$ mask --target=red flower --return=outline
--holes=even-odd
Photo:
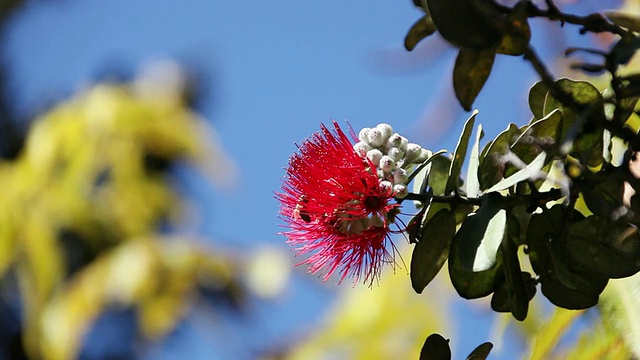
[[[399,205],[388,203],[394,196],[391,183],[379,180],[376,166],[368,159],[355,151],[352,143],[334,120],[334,132],[321,125],[321,131],[314,134],[299,146],[299,151],[290,158],[281,192],[276,195],[281,204],[280,213],[290,230],[282,233],[288,238],[287,242],[294,246],[299,255],[311,255],[299,264],[308,264],[310,273],[321,273],[325,282],[338,268],[341,275],[340,283],[348,276],[353,277],[356,283],[362,276],[364,282],[373,282],[380,274],[383,263],[394,263],[395,248],[389,238],[389,223]],[[391,247],[391,253],[387,248],[388,242]]]

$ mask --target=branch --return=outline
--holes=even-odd
[[[528,3],[527,12],[527,17],[543,17],[553,21],[560,21],[562,26],[563,24],[568,23],[581,26],[580,33],[592,32],[597,33],[608,32],[616,34],[622,37],[626,36],[630,33],[623,28],[608,21],[606,17],[601,14],[596,13],[585,16],[580,16],[564,13],[558,9],[552,0],[546,0],[546,2],[548,9],[544,10],[539,8],[534,4],[530,2]]]
[[[550,201],[558,200],[565,196],[560,189],[555,188],[544,192],[539,192],[523,195],[514,194],[506,196],[508,206],[514,206],[523,204],[536,207],[541,206]],[[435,202],[448,204],[454,207],[461,205],[481,206],[485,194],[479,197],[466,197],[454,195],[434,195],[410,193],[403,199],[408,200],[415,200],[425,202]]]

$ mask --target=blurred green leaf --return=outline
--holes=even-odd
[[[504,16],[493,7],[481,0],[427,0],[428,9],[438,30],[442,37],[452,44],[461,48],[478,49],[485,49],[496,46],[500,41],[502,37],[502,33],[500,29],[504,20]]]
[[[523,54],[527,47],[531,38],[531,30],[528,23],[528,20],[526,11],[529,4],[525,1],[519,1],[514,7],[513,11],[509,14],[505,23],[506,24],[503,37],[497,51],[498,53],[510,55],[519,55]]]
[[[640,17],[636,14],[626,11],[612,10],[608,10],[603,12],[604,15],[615,24],[619,26],[624,27],[632,31],[636,32],[640,32]]]
[[[412,51],[419,42],[425,38],[433,34],[436,30],[435,24],[428,13],[427,13],[411,27],[405,38],[404,45],[408,51]]]
[[[466,49],[462,48],[459,52],[455,62],[453,73],[453,84],[456,96],[463,108],[467,111],[471,110],[473,103],[483,87],[491,72],[496,54],[495,49],[486,49],[482,50]]]
[[[474,111],[470,118],[466,121],[455,150],[444,192],[445,196],[455,191],[457,194],[457,181],[460,177],[462,168],[467,152],[469,140],[472,134],[476,116],[479,111]]]
[[[434,333],[427,337],[423,346],[421,350],[419,360],[451,360],[451,351],[449,345],[449,340],[444,338],[440,335]]]
[[[477,347],[470,353],[466,359],[467,360],[483,360],[487,359],[493,347],[493,344],[489,342],[485,342]]]
[[[415,246],[412,257],[410,266],[411,282],[414,289],[417,293],[422,293],[423,289],[429,284],[441,269],[449,255],[449,249],[456,229],[455,216],[447,210],[439,210],[424,226],[421,239]]]

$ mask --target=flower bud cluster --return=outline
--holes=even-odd
[[[408,181],[408,169],[414,165],[422,163],[431,156],[431,152],[414,143],[409,143],[408,139],[395,132],[389,124],[382,123],[372,128],[364,128],[359,132],[358,137],[360,141],[354,145],[354,150],[362,156],[368,158],[377,169],[378,178],[382,189],[388,188],[393,193],[396,198],[404,198],[408,193],[407,183]]]

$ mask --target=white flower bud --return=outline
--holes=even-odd
[[[384,196],[391,193],[393,189],[393,185],[390,181],[384,180],[379,183],[381,194]]]
[[[384,140],[382,134],[380,130],[376,128],[372,128],[374,129],[370,129],[367,135],[368,143],[373,147],[377,147],[381,146],[384,142]]]
[[[403,169],[397,169],[394,173],[394,183],[397,184],[406,184],[408,177],[407,171]]]
[[[353,147],[356,153],[363,157],[366,156],[368,151],[371,150],[371,146],[365,142],[361,141],[361,142],[356,143]]]
[[[377,149],[372,149],[367,152],[367,158],[377,167],[380,163],[380,161],[383,155],[381,151]]]
[[[395,162],[392,158],[387,155],[383,155],[380,161],[379,167],[385,172],[388,173],[392,171],[395,167],[396,166]]]
[[[393,188],[394,196],[399,199],[401,199],[405,198],[408,194],[408,190],[406,186],[401,184],[397,184],[393,186]]]
[[[413,143],[408,143],[404,158],[406,163],[413,163],[416,158],[418,158],[421,153],[421,149],[422,149],[420,145]]]
[[[408,144],[408,139],[404,137],[401,136],[400,145],[397,147],[404,152],[405,151]]]
[[[404,156],[404,152],[398,148],[394,148],[396,147],[389,149],[387,153],[389,157],[391,157],[394,161],[398,161],[402,159]]]
[[[396,133],[393,133],[389,138],[386,144],[387,149],[394,148],[392,147],[397,147],[401,144],[402,140],[402,136],[400,134]]]
[[[384,123],[380,123],[375,127],[380,130],[383,138],[383,144],[386,143],[386,142],[393,133],[393,131],[392,127],[388,124]]]
[[[432,156],[432,152],[426,149],[422,148],[420,154],[414,161],[414,163],[421,163],[425,161]]]
[[[379,180],[383,180],[385,179],[385,175],[383,170],[382,169],[378,169],[377,172],[377,176]]]
[[[370,130],[370,128],[366,127],[362,129],[361,129],[358,136],[359,140],[364,142],[368,141],[368,133]]]

